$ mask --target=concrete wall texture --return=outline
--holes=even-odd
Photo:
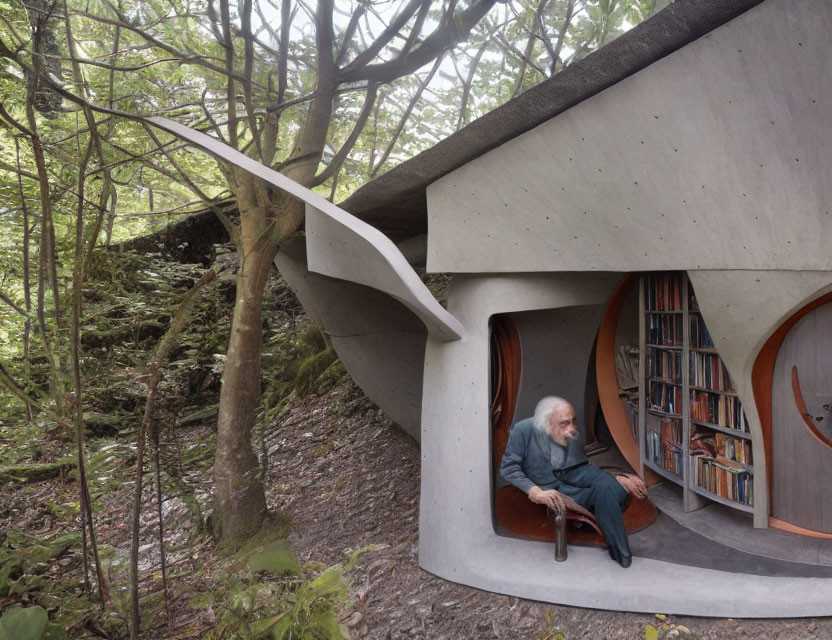
[[[327,332],[340,359],[358,385],[398,425],[418,441],[420,436],[420,421],[422,394],[422,374],[427,331],[421,320],[405,306],[384,293],[368,287],[311,273],[307,270],[304,241],[299,239],[283,243],[276,259],[280,272],[297,295],[304,308]]]
[[[832,581],[807,578],[768,578],[703,569],[637,557],[626,574],[599,549],[571,547],[568,563],[554,563],[551,545],[497,536],[492,519],[491,431],[489,412],[489,318],[492,314],[538,310],[558,310],[525,315],[532,319],[550,317],[572,318],[560,340],[569,335],[579,336],[591,330],[577,323],[582,314],[606,303],[621,274],[573,274],[465,276],[453,280],[447,308],[467,328],[464,340],[444,343],[429,337],[426,350],[422,414],[422,475],[419,565],[440,577],[491,591],[578,606],[650,612],[661,611],[707,616],[768,617],[827,615],[832,611]],[[550,383],[556,388],[567,388],[575,371],[552,369]],[[584,366],[577,349],[575,369]],[[551,373],[541,367],[539,373],[547,377]],[[621,588],[624,580],[633,587]]]
[[[828,37],[832,19],[832,4],[824,0],[767,0],[716,30],[545,123],[443,177],[428,188],[428,270],[452,272],[496,272],[697,269],[832,269],[832,184],[825,169],[832,164],[832,129],[827,118],[832,104],[832,68]]]

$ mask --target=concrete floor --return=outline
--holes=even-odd
[[[650,497],[663,515],[655,525],[630,537],[633,544],[642,546],[646,557],[667,556],[660,559],[709,568],[761,575],[793,575],[823,577],[832,577],[832,540],[804,536],[774,529],[753,529],[750,515],[714,503],[692,513],[684,513],[680,488],[665,482],[649,488]],[[675,530],[682,532],[703,551],[701,559],[693,560],[698,554],[685,549],[674,553],[652,539],[665,536]]]

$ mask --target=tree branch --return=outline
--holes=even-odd
[[[385,45],[396,36],[412,17],[419,8],[424,4],[430,5],[430,0],[410,0],[402,10],[370,45],[342,70],[341,75],[352,73],[364,69],[378,54]],[[348,82],[352,80],[342,80],[342,82]],[[369,79],[367,78],[356,78],[359,79]]]
[[[451,19],[445,20],[416,48],[387,62],[355,68],[344,69],[338,76],[338,83],[347,83],[362,80],[371,80],[382,83],[389,82],[404,75],[410,74],[436,58],[439,53],[453,47],[459,42],[467,38],[474,25],[487,14],[497,0],[479,0],[468,8],[454,15]]]
[[[360,135],[369,117],[376,99],[378,85],[371,83],[368,87],[363,106],[354,126],[347,139],[324,170],[313,179],[310,185],[310,188],[321,184],[337,173]]]

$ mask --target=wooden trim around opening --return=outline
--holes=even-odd
[[[769,527],[775,528],[784,531],[806,536],[827,539],[832,539],[832,533],[821,532],[791,524],[769,515],[768,522]]]
[[[492,366],[496,368],[496,380],[490,407],[492,427],[492,446],[493,464],[495,471],[499,468],[509,435],[516,406],[521,370],[521,349],[518,331],[508,315],[492,316],[491,323],[491,332]]]
[[[640,465],[640,457],[639,446],[632,436],[629,422],[620,395],[615,361],[616,357],[615,340],[620,312],[632,286],[637,282],[637,276],[630,274],[623,279],[612,293],[599,328],[596,351],[596,371],[598,398],[611,435],[623,456],[631,467],[638,472]],[[650,485],[660,479],[654,472],[645,468],[645,479]]]

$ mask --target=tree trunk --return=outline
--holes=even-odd
[[[246,539],[258,530],[267,514],[264,489],[258,478],[257,460],[251,444],[251,434],[260,400],[260,369],[262,326],[262,304],[265,281],[277,248],[246,233],[243,215],[243,244],[241,248],[241,263],[237,278],[236,300],[230,340],[223,374],[217,430],[217,445],[214,470],[215,490],[215,510],[219,532],[223,541],[237,541]],[[256,248],[256,244],[264,244],[262,248]]]

